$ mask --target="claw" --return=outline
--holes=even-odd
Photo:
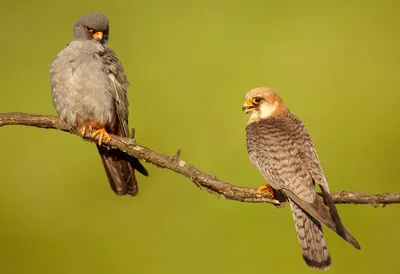
[[[264,190],[267,190],[271,195],[273,199],[274,195],[274,189],[268,184],[261,186],[257,189],[257,193],[261,194]]]
[[[86,126],[83,126],[81,132],[81,136],[84,137],[86,132]]]
[[[92,132],[93,128],[91,124],[87,125],[89,126],[83,125],[82,128],[81,133],[81,137],[85,137],[85,135],[88,129],[89,132]]]
[[[105,128],[100,128],[102,129],[99,129],[92,133],[91,137],[94,138],[98,135],[100,135],[99,137],[98,144],[101,145],[103,141],[103,137],[104,138],[108,141],[106,142],[110,142],[111,138],[107,132],[106,132]]]

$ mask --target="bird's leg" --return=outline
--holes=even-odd
[[[81,137],[84,137],[86,132],[86,127],[85,124],[82,128],[81,133]]]
[[[263,192],[265,190],[267,190],[271,195],[273,199],[275,195],[274,190],[269,184],[265,184],[267,185],[260,186],[257,190],[257,194],[258,192],[259,194]]]
[[[81,125],[82,129],[81,130],[81,136],[84,137],[88,130],[91,134],[91,138],[93,139],[98,135],[99,135],[98,144],[101,145],[103,141],[103,137],[108,143],[111,139],[111,138],[104,127],[105,126],[101,126],[99,122],[94,120],[87,120],[82,124]],[[94,132],[92,131],[95,129],[96,129]]]
[[[110,142],[111,138],[104,127],[102,128],[101,128],[92,133],[91,137],[94,138],[98,135],[100,135],[99,137],[98,144],[101,145],[103,141],[103,137],[104,138],[108,141],[106,142]]]
[[[87,132],[87,131],[92,132],[93,130],[93,128],[101,128],[101,127],[98,122],[97,122],[93,120],[87,120],[81,124],[81,136],[84,138]]]
[[[81,136],[84,137],[86,133],[87,128],[90,132],[94,129],[93,128],[92,125],[87,125],[89,126],[83,125],[82,128],[81,132]]]

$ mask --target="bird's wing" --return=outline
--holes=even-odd
[[[127,91],[130,84],[129,83],[122,66],[115,52],[111,49],[107,48],[100,54],[103,64],[103,70],[107,75],[109,79],[109,85],[106,90],[111,94],[114,99],[114,103],[116,112],[118,119],[118,131],[119,135],[125,137],[129,137],[128,118],[128,108]]]
[[[323,199],[319,195],[311,204],[301,199],[295,194],[291,191],[287,189],[282,189],[282,191],[290,200],[294,202],[306,212],[314,218],[320,222],[324,224],[329,228],[334,231],[345,240],[354,246],[355,248],[360,249],[360,246],[357,241],[354,237],[349,231],[342,223],[338,215],[336,208],[334,210],[338,216],[333,216],[332,209],[328,204],[329,208],[325,206]]]
[[[308,265],[312,267],[325,269],[329,268],[330,262],[330,257],[320,223],[321,219],[325,221],[331,221],[328,210],[320,212],[314,205],[317,196],[313,182],[308,170],[304,166],[296,143],[292,136],[290,125],[281,117],[277,118],[270,118],[249,124],[247,128],[247,144],[250,157],[251,160],[264,176],[268,182],[274,189],[278,186],[284,195],[289,198],[295,225],[299,242],[301,246],[304,258]]]
[[[271,186],[276,189],[280,189],[288,198],[317,220],[336,232],[347,241],[359,248],[358,244],[354,237],[348,231],[341,222],[335,206],[327,188],[326,181],[321,168],[313,145],[307,131],[302,123],[292,115],[290,114],[284,116],[266,119],[249,124],[246,129],[247,133],[247,142],[248,152],[251,160]],[[317,179],[318,178],[324,196],[324,200],[317,195],[314,183]],[[324,201],[329,206],[325,206]]]
[[[313,182],[308,170],[304,166],[299,149],[291,133],[285,120],[281,118],[271,118],[249,124],[246,129],[247,133],[247,147],[250,159],[255,166],[259,169],[261,173],[271,186],[276,189],[288,189],[298,197],[306,202],[311,203],[315,200],[316,194]]]
[[[329,192],[329,187],[320,163],[315,147],[312,141],[307,129],[301,121],[294,115],[288,112],[287,118],[291,128],[296,129],[293,131],[296,135],[292,137],[296,142],[302,160],[309,171],[314,181],[324,188]]]
[[[111,49],[105,47],[104,51],[99,54],[103,63],[103,69],[109,79],[109,84],[106,91],[111,94],[114,99],[114,104],[117,117],[117,128],[115,134],[124,137],[129,137],[128,116],[129,115],[128,106],[127,91],[130,85],[126,75],[125,74],[122,66],[115,52]],[[123,155],[130,164],[130,168],[131,178],[135,181],[133,168],[137,170],[144,175],[148,177],[148,173],[144,166],[140,163],[138,159],[127,154]],[[134,182],[132,188],[136,189],[132,192],[137,192],[137,183]]]
[[[324,224],[358,249],[361,248],[356,240],[346,228],[341,221],[338,212],[331,195],[330,194],[328,185],[319,161],[315,147],[305,126],[299,119],[289,112],[285,119],[287,125],[288,131],[297,148],[298,154],[301,159],[302,163],[306,170],[310,174],[313,185],[314,192],[314,182],[318,183],[322,191],[323,199],[317,195],[315,200],[310,203],[305,203],[304,199],[298,199],[300,198],[297,192],[289,188],[284,190],[284,193],[312,216]]]
[[[278,188],[292,201],[317,220],[336,232],[347,241],[359,248],[358,244],[354,237],[348,231],[341,222],[338,214],[328,190],[321,184],[322,191],[329,207],[326,207],[322,198],[317,195],[314,184],[315,180],[310,169],[311,161],[306,157],[313,157],[311,152],[304,153],[304,147],[310,149],[310,144],[315,151],[307,132],[308,137],[304,137],[304,125],[290,117],[284,117],[270,118],[249,124],[246,129],[247,133],[247,143],[249,155],[252,162],[260,171],[273,188]],[[322,170],[317,161],[319,169],[314,167],[315,170]],[[319,160],[314,154],[314,161]],[[309,143],[303,141],[309,139]]]

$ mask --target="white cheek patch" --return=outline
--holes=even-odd
[[[249,122],[251,121],[255,121],[260,119],[259,116],[259,115],[258,111],[252,111],[251,114],[249,121]]]
[[[276,110],[277,108],[277,104],[276,101],[273,105],[263,102],[260,106],[258,113],[253,113],[256,114],[259,118],[264,119],[272,116],[272,115]]]

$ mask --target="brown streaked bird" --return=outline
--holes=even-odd
[[[322,230],[321,223],[331,229],[356,248],[360,250],[360,245],[342,223],[330,193],[327,181],[325,177],[313,143],[306,128],[300,120],[290,112],[278,95],[272,89],[259,87],[252,90],[245,95],[245,102],[242,108],[245,113],[249,113],[250,117],[246,128],[247,150],[252,163],[258,169],[269,184],[259,188],[259,192],[266,188],[273,196],[277,190],[288,198],[293,216],[298,239],[301,247],[304,260],[309,267],[320,269],[330,269],[331,259]],[[315,189],[315,184],[319,185],[322,192],[323,198],[318,195]]]
[[[112,190],[118,195],[124,195],[128,194],[133,196],[138,193],[138,187],[135,175],[135,169],[146,176],[148,175],[147,171],[137,159],[118,150],[111,149],[101,146],[102,142],[111,140],[109,134],[125,137],[129,137],[128,118],[128,105],[127,92],[129,83],[115,52],[107,47],[109,32],[109,24],[105,14],[94,12],[81,17],[74,23],[74,39],[54,59],[51,64],[50,73],[53,103],[61,122],[73,130],[80,132],[83,137],[89,131],[93,138],[99,135],[98,149]]]

